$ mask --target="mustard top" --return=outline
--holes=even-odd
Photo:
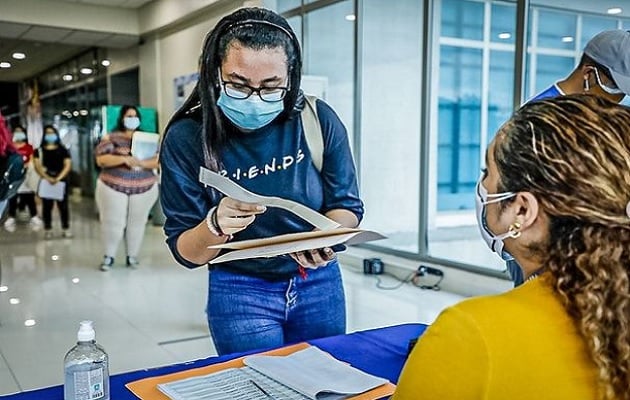
[[[469,299],[445,310],[420,338],[404,367],[393,400],[415,399],[458,399],[510,400],[529,399],[539,400],[552,399],[597,399],[597,372],[594,362],[590,359],[586,345],[556,294],[542,276],[506,293]]]

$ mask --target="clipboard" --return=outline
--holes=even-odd
[[[205,375],[231,368],[239,368],[245,366],[243,359],[249,355],[227,361],[207,366],[178,372],[155,377],[146,378],[128,383],[125,386],[136,396],[142,400],[170,400],[169,397],[158,390],[157,385],[161,383],[166,383],[192,377]],[[392,395],[394,393],[396,386],[390,382],[369,391],[356,396],[348,397],[348,400],[373,400]],[[258,354],[265,355],[288,355],[311,346],[304,342],[278,349],[265,352]]]

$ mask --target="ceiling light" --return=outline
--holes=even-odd
[[[111,61],[107,59],[105,59],[101,61],[101,65],[105,67],[107,67],[111,65]]]
[[[9,302],[12,305],[16,305],[20,303],[20,299],[18,298],[11,298],[10,297]]]
[[[75,278],[72,279],[72,283],[76,284],[80,282],[80,279],[75,277]]]
[[[51,258],[52,261],[56,261],[59,260],[59,256],[57,255],[52,255]]]
[[[64,74],[62,77],[63,80],[66,81],[71,81],[73,80],[73,76],[70,74]]]
[[[81,116],[87,116],[88,114],[88,110],[86,109],[81,109],[83,110],[79,110],[81,111],[79,112]]]
[[[2,285],[4,286],[0,286],[0,292],[4,292],[8,291],[8,286]]]
[[[81,68],[80,71],[81,74],[88,75],[92,74],[93,70],[91,68],[83,67],[85,68]]]
[[[561,39],[563,43],[572,43],[574,40],[575,39],[571,36],[563,36],[565,37],[561,37],[563,38]]]
[[[608,9],[607,8],[607,13],[613,15],[619,14],[623,12],[622,8],[618,7],[612,7]]]
[[[512,35],[508,32],[501,32],[503,33],[499,33],[498,36],[499,39],[504,39],[502,40],[510,39]]]
[[[26,55],[24,53],[20,52],[14,52],[12,55],[13,58],[18,60],[22,60],[26,58]]]
[[[36,323],[37,322],[33,319],[27,319],[26,321],[25,319],[24,325],[28,327],[34,326]]]
[[[79,116],[79,111],[76,110],[72,112],[72,115],[75,117]]]
[[[9,68],[11,67],[11,63],[7,62],[0,62],[0,68]]]
[[[356,20],[356,16],[353,14],[348,14],[350,15],[346,15],[345,18],[348,21],[354,21]]]

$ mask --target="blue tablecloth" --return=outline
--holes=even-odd
[[[418,337],[425,331],[427,325],[417,324],[400,325],[357,332],[349,334],[313,340],[309,343],[358,368],[368,373],[385,378],[396,384],[407,356],[409,341]],[[143,378],[163,375],[188,369],[201,367],[225,361],[256,352],[248,352],[208,358],[180,364],[119,374],[110,377],[110,396],[112,400],[137,400],[137,397],[126,388],[124,384]],[[0,396],[1,400],[63,400],[63,385],[4,396]]]

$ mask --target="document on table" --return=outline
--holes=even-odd
[[[277,356],[255,355],[244,358],[245,367],[229,369],[207,375],[158,385],[158,389],[174,400],[203,400],[207,399],[220,400],[239,400],[243,399],[262,400],[276,399],[299,400],[313,399],[322,400],[336,400],[363,393],[387,383],[386,379],[367,374],[338,360],[314,346],[309,347],[286,356]]]
[[[52,184],[48,180],[44,179],[40,179],[38,190],[38,197],[45,199],[49,199],[61,201],[65,195],[65,191],[66,183],[62,181]]]
[[[220,255],[209,262],[213,264],[242,259],[266,257],[272,257],[299,251],[329,247],[341,244],[351,245],[385,238],[381,233],[353,228],[342,228],[338,223],[315,211],[297,202],[277,197],[263,196],[250,192],[229,179],[205,168],[200,167],[199,181],[218,190],[228,196],[241,201],[260,204],[270,207],[278,207],[289,211],[300,217],[319,229],[318,231],[301,232],[281,235],[265,238],[231,242],[207,247],[213,249],[227,249],[233,251]]]
[[[134,157],[140,160],[146,160],[152,158],[157,154],[158,150],[159,138],[159,134],[139,131],[135,131],[132,136],[131,153]]]

